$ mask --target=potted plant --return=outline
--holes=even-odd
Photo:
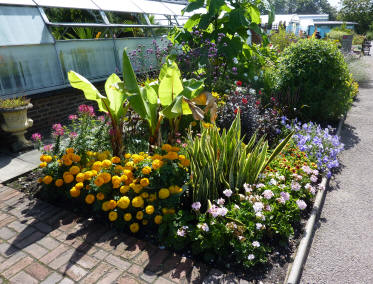
[[[6,132],[9,132],[14,135],[16,139],[11,145],[11,149],[15,152],[28,148],[32,147],[32,143],[30,141],[26,140],[24,135],[27,129],[33,125],[33,120],[27,117],[27,110],[33,107],[29,100],[24,97],[17,97],[19,98],[0,99],[0,112],[3,117],[3,122],[1,125],[1,129]]]

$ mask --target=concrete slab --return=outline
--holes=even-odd
[[[38,150],[36,149],[19,155],[18,154],[17,158],[23,160],[23,161],[38,165],[40,162],[40,158],[41,152]]]

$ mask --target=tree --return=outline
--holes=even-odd
[[[295,13],[300,14],[316,14],[325,13],[330,15],[330,19],[335,19],[337,12],[335,8],[331,6],[327,0],[270,0],[270,3],[274,6],[276,14],[291,14]]]
[[[364,33],[368,31],[371,23],[373,19],[373,0],[342,0],[342,7],[338,16],[339,19],[345,21],[353,21],[358,23],[356,29],[358,33]]]

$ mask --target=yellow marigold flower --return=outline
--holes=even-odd
[[[78,155],[74,154],[72,156],[72,160],[75,162],[79,162],[81,159],[82,158]]]
[[[58,187],[61,187],[62,186],[64,182],[63,183],[63,179],[58,179],[55,181],[55,185]]]
[[[174,208],[170,208],[169,210],[168,208],[168,214],[175,214],[175,209]]]
[[[179,152],[180,150],[180,148],[176,146],[173,146],[171,149],[171,151],[175,152]]]
[[[43,168],[47,166],[47,163],[45,162],[43,162],[38,165],[40,166],[38,167]]]
[[[44,158],[45,156],[43,153],[40,157],[40,161],[43,162],[45,162]]]
[[[122,197],[118,200],[117,205],[119,208],[124,209],[128,208],[128,206],[129,206],[131,202],[129,198],[130,197],[124,196]]]
[[[112,177],[112,183],[120,183],[121,182],[121,178],[119,176],[115,175]]]
[[[145,187],[149,185],[149,179],[147,178],[142,178],[140,181],[141,186]]]
[[[136,164],[144,160],[144,157],[140,155],[135,154],[133,155],[132,156],[133,162]]]
[[[135,222],[134,224],[133,222],[130,226],[130,231],[133,233],[137,233],[139,230],[139,224]]]
[[[131,213],[125,213],[123,217],[124,220],[128,222],[129,221],[133,218],[132,217]]]
[[[120,165],[116,165],[114,171],[115,169],[115,172],[119,173],[123,171],[124,168]]]
[[[170,160],[174,160],[178,159],[178,154],[175,152],[170,151],[165,157]]]
[[[145,192],[144,191],[141,195],[142,199],[143,197],[144,199],[149,197],[149,193]]]
[[[95,185],[99,187],[102,185],[103,185],[104,181],[103,177],[98,176],[94,181]]]
[[[136,219],[141,220],[143,219],[144,213],[142,211],[138,211],[136,214]]]
[[[52,161],[52,156],[48,155],[45,155],[44,158],[44,162],[48,163]]]
[[[111,174],[106,172],[99,174],[103,177],[104,181],[105,184],[110,182],[111,180]]]
[[[84,182],[85,178],[85,174],[84,173],[80,173],[78,174],[77,174],[75,179],[76,179],[77,182]]]
[[[43,182],[46,184],[50,184],[53,180],[54,179],[50,176],[48,175],[43,178]]]
[[[139,194],[141,192],[142,188],[143,188],[141,184],[135,184],[135,187],[134,185],[133,189],[135,192],[135,193]]]
[[[85,199],[85,202],[88,204],[92,204],[95,200],[95,196],[92,194],[88,194]]]
[[[132,171],[128,169],[124,169],[123,172],[123,174],[127,176],[128,178],[132,178],[133,176],[133,175]]]
[[[118,216],[117,212],[113,211],[109,212],[109,213],[108,217],[111,222],[113,222],[117,220]]]
[[[112,186],[114,189],[120,188],[121,184],[120,186],[120,182],[114,182]]]
[[[121,175],[120,180],[122,182],[126,182],[128,179],[129,178],[125,175]]]
[[[80,168],[77,166],[72,166],[69,170],[70,173],[74,175],[76,175],[80,172]]]
[[[69,153],[66,155],[67,159],[74,161],[73,160],[74,153],[73,155],[73,153]]]
[[[112,156],[111,162],[116,164],[120,163],[120,158],[116,156],[114,156],[113,158]]]
[[[156,159],[152,162],[152,166],[154,170],[156,170],[160,168],[163,164],[163,162],[161,160],[157,159]]]
[[[150,205],[146,206],[145,210],[148,215],[150,215],[154,213],[154,206]]]
[[[74,149],[72,148],[67,148],[66,151],[67,154],[72,153],[74,153]]]
[[[168,152],[171,151],[172,147],[172,146],[168,144],[164,144],[164,146],[163,144],[161,149]]]
[[[144,219],[143,218],[142,223],[143,225],[147,225],[148,224],[148,220]]]
[[[71,174],[67,172],[65,172],[63,176],[63,179],[65,183],[70,183],[74,180],[74,176]]]
[[[162,223],[162,219],[163,219],[161,215],[156,215],[154,218],[154,223],[157,224],[161,224]]]
[[[64,159],[63,162],[64,165],[67,166],[71,166],[72,164],[72,160],[68,159]]]
[[[179,162],[185,167],[189,167],[190,165],[190,160],[186,159],[182,160]]]
[[[186,159],[185,155],[179,155],[178,159],[181,161]]]
[[[109,160],[106,159],[102,161],[102,166],[105,168],[107,168],[111,166],[112,164],[113,163]]]
[[[131,170],[133,169],[135,165],[134,162],[130,161],[125,164],[126,169]]]
[[[158,160],[156,159],[161,160],[162,159],[162,155],[156,154],[151,157],[152,159],[153,160]]]
[[[195,121],[193,121],[189,124],[193,127],[195,127],[197,124],[197,122]]]
[[[126,185],[120,187],[120,192],[123,194],[125,194],[129,191],[130,187]]]
[[[97,176],[97,171],[95,170],[91,170],[92,176]]]
[[[106,159],[107,158],[107,154],[105,153],[98,153],[97,155],[97,159],[100,161],[102,161]]]
[[[105,197],[105,195],[101,192],[97,193],[96,196],[97,200],[101,200],[100,201],[104,199]]]
[[[99,161],[95,161],[97,162],[94,162],[92,166],[92,170],[94,170],[98,172],[100,171],[102,167],[102,163]]]
[[[147,166],[143,168],[142,171],[143,174],[146,175],[150,174],[151,170],[152,170],[151,167]]]
[[[92,187],[90,185],[86,185],[85,189],[86,188],[88,190],[90,190]]]
[[[109,201],[106,201],[102,203],[102,205],[101,209],[106,212],[107,211],[109,211],[111,209],[109,203]]]
[[[72,187],[70,190],[70,195],[74,198],[79,197],[80,195],[80,190],[75,187]]]
[[[169,189],[170,193],[173,194],[177,194],[182,192],[182,188],[181,188],[176,185],[172,185],[174,186],[170,186]]]
[[[124,155],[125,159],[130,159],[131,158],[131,154],[127,153]]]
[[[85,185],[81,182],[79,182],[75,185],[76,189],[80,189],[79,190],[83,188],[84,186]]]
[[[144,205],[144,201],[142,197],[141,196],[137,196],[133,198],[132,201],[132,206],[138,208],[143,206]]]
[[[157,198],[156,194],[150,194],[149,197],[149,202],[152,202],[156,200]]]
[[[93,174],[93,172],[91,171],[86,171],[84,174],[84,179],[86,180],[90,180],[92,178]]]
[[[161,190],[160,188],[158,195],[160,199],[165,199],[169,197],[170,195],[170,193],[168,189],[166,188],[162,188]]]
[[[111,200],[107,202],[109,202],[109,207],[110,209],[114,209],[117,205],[117,202],[115,200]]]
[[[168,209],[166,208],[162,208],[162,212],[164,215],[168,214]]]
[[[44,180],[40,177],[39,179],[38,177],[38,183],[42,183],[43,181]]]

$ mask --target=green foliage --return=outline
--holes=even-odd
[[[353,92],[353,80],[343,56],[335,44],[331,42],[313,39],[301,40],[285,49],[280,59],[277,71],[277,75],[279,82],[279,94],[277,99],[281,105],[287,109],[289,116],[296,116],[305,121],[311,120],[316,121],[327,121],[336,120],[350,108],[352,102]]]
[[[16,97],[18,98],[0,99],[0,108],[4,108],[7,109],[19,107],[28,105],[30,103],[30,99],[26,99],[25,97]]]
[[[181,45],[185,56],[180,60],[183,64],[181,68],[183,75],[187,77],[202,76],[206,78],[205,83],[208,89],[217,91],[225,90],[230,85],[233,80],[245,80],[244,74],[253,77],[257,70],[257,58],[262,56],[255,47],[247,44],[248,38],[248,30],[253,31],[263,38],[264,43],[268,42],[266,37],[263,33],[259,26],[260,22],[260,13],[257,4],[251,1],[246,0],[242,1],[208,1],[200,0],[196,1],[191,1],[185,9],[185,12],[190,12],[201,7],[206,6],[206,14],[194,14],[186,23],[182,29],[176,28],[171,31],[169,36],[172,43]],[[273,13],[269,10],[270,19],[273,19]]]
[[[190,134],[187,150],[191,163],[191,171],[193,175],[192,183],[193,189],[193,201],[200,201],[205,205],[208,200],[214,200],[221,196],[224,189],[229,188],[236,192],[243,188],[243,184],[247,183],[252,184],[256,182],[259,175],[265,168],[279,153],[283,149],[287,142],[291,138],[292,133],[277,146],[270,156],[268,152],[268,144],[263,137],[257,141],[256,133],[252,136],[247,145],[243,144],[243,138],[241,138],[241,125],[240,115],[239,111],[229,130],[223,129],[221,135],[216,126],[210,125],[204,126],[200,137],[193,138]]]
[[[337,27],[331,30],[327,35],[328,38],[330,39],[339,41],[339,43],[342,43],[343,36],[346,35],[353,35],[353,40],[352,44],[355,45],[361,45],[363,42],[365,38],[365,36],[356,34],[355,32],[349,29],[347,29],[345,24],[344,23],[341,27]]]
[[[285,29],[282,27],[281,26],[277,32],[275,31],[272,32],[270,37],[270,41],[279,51],[283,51],[286,47],[297,41],[297,35],[296,37],[294,33],[287,33]]]
[[[342,7],[339,12],[338,19],[345,21],[351,21],[359,23],[356,28],[357,32],[361,34],[366,32],[369,30],[369,26],[372,21],[373,15],[373,2],[370,0],[342,0]]]

